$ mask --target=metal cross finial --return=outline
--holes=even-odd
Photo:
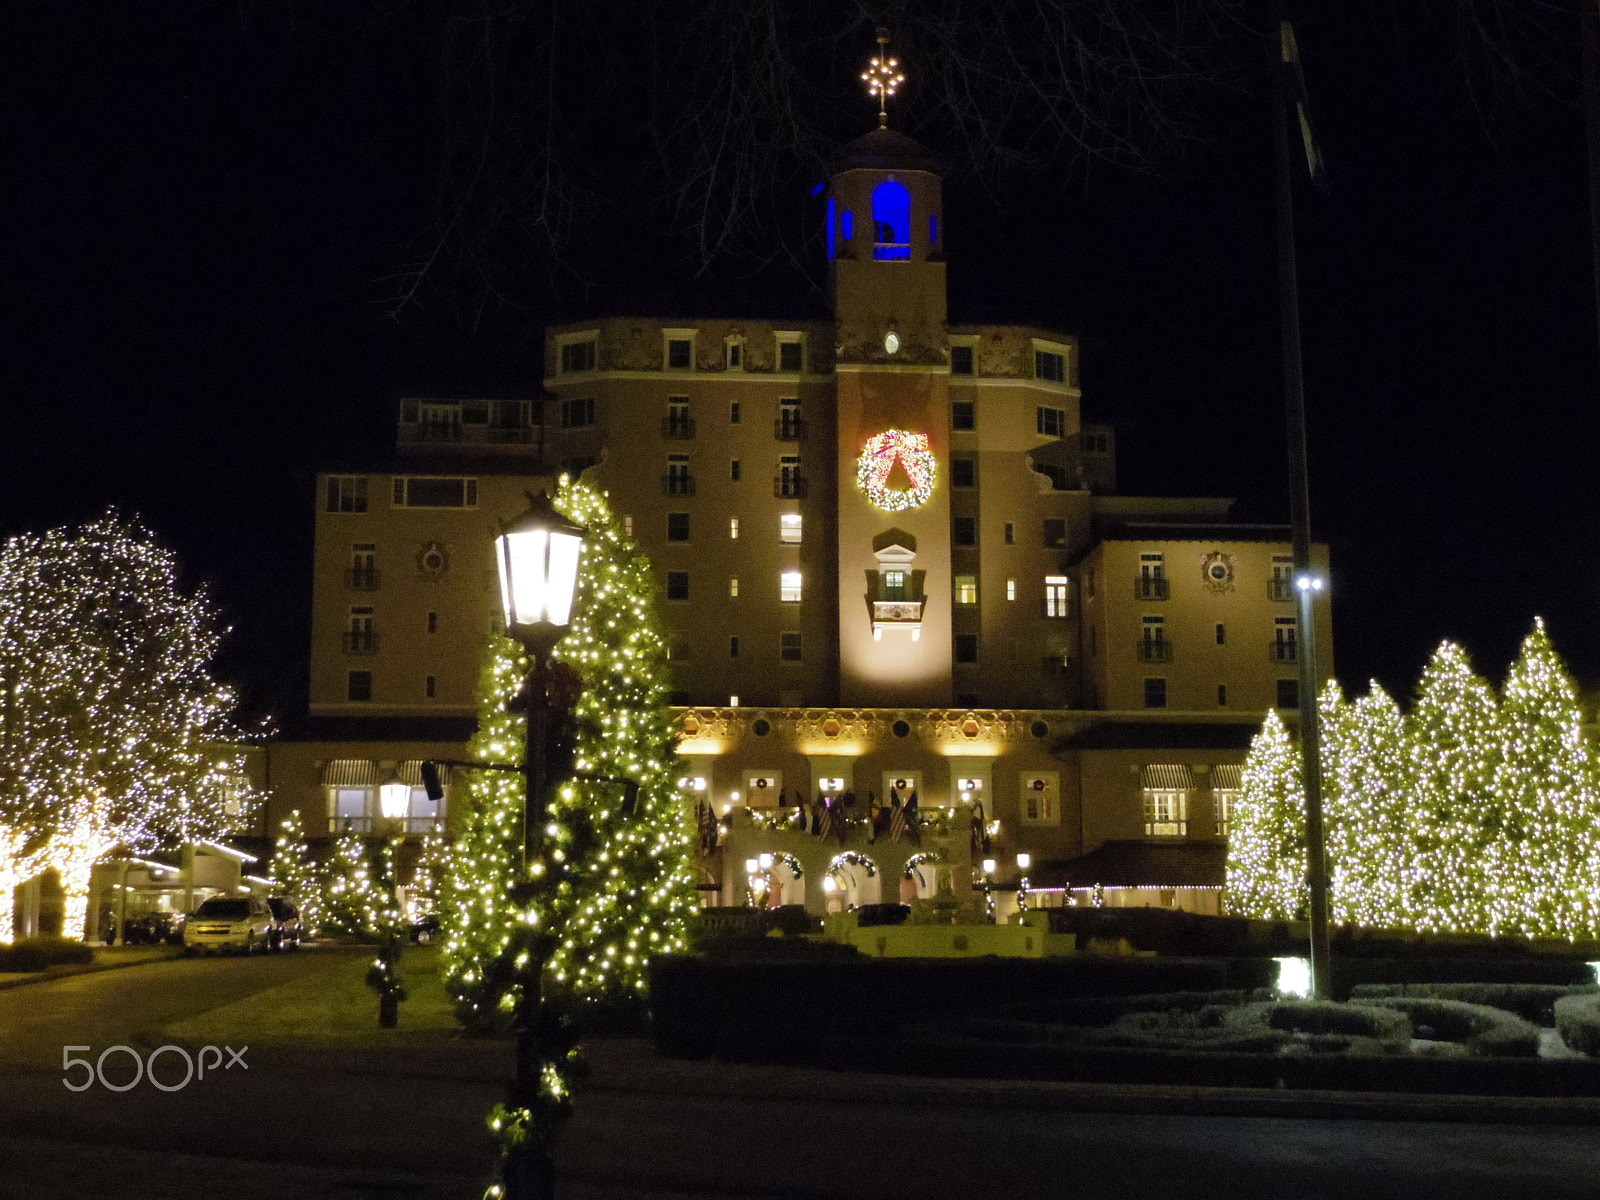
[[[879,128],[887,128],[886,101],[906,79],[898,70],[898,60],[887,56],[888,30],[880,27],[877,31],[878,55],[872,59],[868,69],[861,77],[866,84],[869,95],[877,97],[880,103]]]

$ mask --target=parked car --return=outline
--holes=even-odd
[[[272,911],[260,896],[214,897],[203,902],[187,920],[184,932],[184,948],[186,953],[234,949],[246,954],[269,948],[273,919]]]
[[[437,914],[429,913],[414,918],[410,924],[410,940],[418,945],[431,943],[438,935],[440,931],[440,923]]]
[[[140,944],[181,943],[184,924],[184,915],[176,913],[151,913],[127,919],[123,931],[125,944]]]
[[[301,919],[296,906],[285,897],[273,897],[266,901],[274,919],[268,941],[272,950],[297,950],[302,940],[303,929]]]

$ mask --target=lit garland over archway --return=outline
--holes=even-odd
[[[928,448],[928,435],[892,428],[868,440],[857,464],[857,482],[872,503],[887,512],[900,512],[920,507],[930,499],[936,482],[936,458]],[[912,485],[909,489],[889,488],[888,481],[896,460],[900,462]]]

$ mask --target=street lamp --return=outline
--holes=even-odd
[[[525,880],[512,888],[512,897],[520,909],[532,902],[544,842],[550,769],[550,654],[570,624],[585,530],[558,514],[546,492],[530,497],[530,510],[504,525],[494,545],[506,629],[527,651],[531,665],[521,696],[526,712],[524,858]],[[539,1095],[545,1066],[540,1042],[542,974],[548,951],[548,935],[541,929],[531,938],[520,980],[521,994],[516,1021],[516,1074],[512,1090],[512,1108],[531,1115],[541,1108]],[[504,1166],[505,1195],[511,1200],[550,1200],[554,1194],[554,1166],[542,1139],[529,1136],[509,1149]]]
[[[986,917],[989,924],[996,924],[995,907],[992,893],[993,877],[997,867],[996,860],[992,858],[984,858],[981,863],[982,873],[982,889],[984,894]]]
[[[403,819],[408,813],[411,789],[410,785],[401,780],[396,773],[391,772],[387,779],[379,786],[380,810],[382,817],[389,819]]]
[[[1029,888],[1028,871],[1031,865],[1031,854],[1024,852],[1019,852],[1016,857],[1016,861],[1019,873],[1019,880],[1017,892],[1018,898],[1019,913],[1026,915]]]

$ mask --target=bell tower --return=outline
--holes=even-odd
[[[843,147],[832,172],[828,194],[830,296],[837,333],[835,369],[838,396],[840,699],[845,705],[947,707],[953,700],[950,557],[948,343],[941,193],[942,166],[924,146],[888,127],[887,101],[903,78],[886,51],[887,33],[879,30],[879,53],[862,79],[879,102],[879,127]]]

